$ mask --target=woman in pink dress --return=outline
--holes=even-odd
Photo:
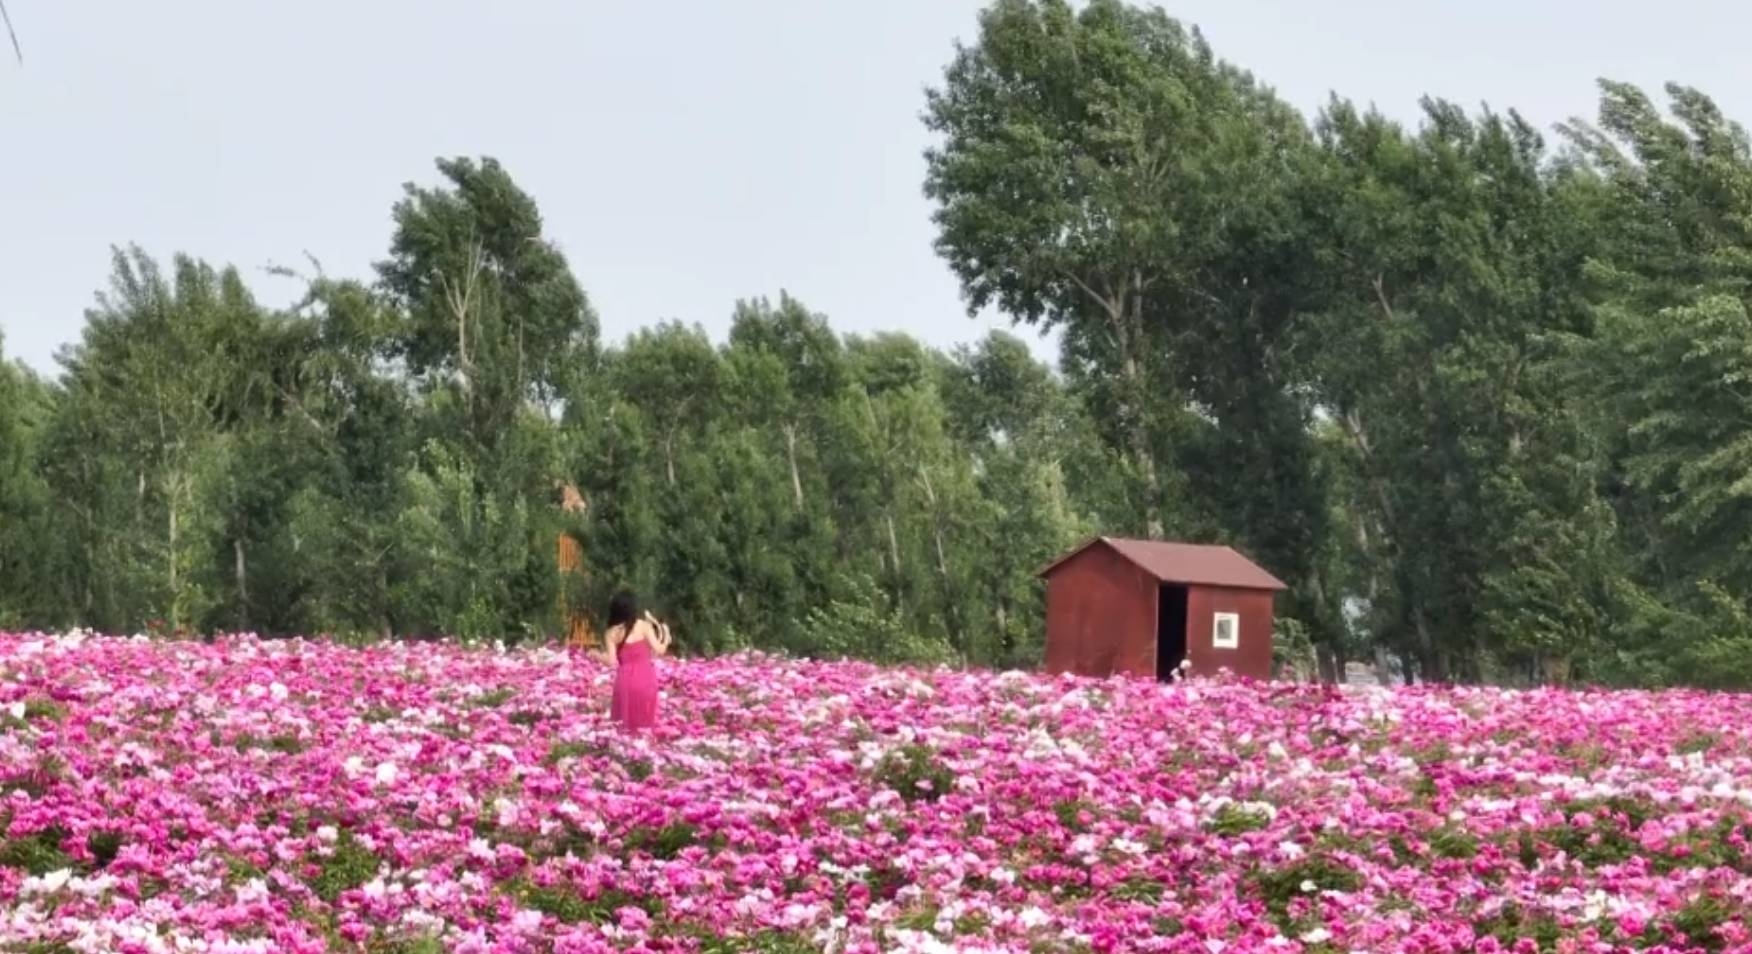
[[[652,727],[657,718],[658,690],[655,658],[667,653],[672,639],[667,626],[648,613],[640,613],[634,594],[624,591],[614,596],[610,603],[606,620],[605,643],[608,657],[615,670],[610,717],[625,728],[634,730]]]

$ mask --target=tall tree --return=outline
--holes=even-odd
[[[1745,529],[1752,512],[1752,442],[1746,437],[1752,360],[1752,146],[1744,129],[1724,116],[1709,96],[1677,84],[1667,87],[1671,116],[1635,86],[1603,81],[1599,124],[1572,122],[1564,129],[1578,173],[1573,190],[1592,212],[1602,238],[1587,267],[1597,305],[1595,334],[1571,338],[1570,385],[1588,401],[1603,474],[1602,486],[1617,515],[1630,579],[1618,589],[1617,607],[1625,617],[1614,642],[1626,667],[1623,678],[1726,686],[1751,681],[1752,558],[1746,553]]]
[[[262,314],[234,270],[219,270],[185,257],[176,258],[170,278],[140,249],[115,252],[111,289],[88,315],[84,338],[64,356],[66,393],[52,439],[63,454],[49,458],[50,473],[67,491],[67,505],[74,509],[85,558],[86,591],[106,594],[105,607],[88,607],[106,624],[155,618],[174,628],[202,625],[217,596],[205,571],[210,567],[215,525],[224,519],[211,496],[226,479],[226,443],[240,426],[235,413],[245,367],[226,351],[225,342],[248,336]]]
[[[938,203],[939,249],[959,277],[971,310],[995,304],[1019,321],[1066,327],[1068,340],[1085,347],[1113,374],[1104,414],[1119,422],[1115,433],[1142,482],[1143,531],[1163,534],[1173,448],[1160,439],[1188,414],[1189,387],[1172,347],[1208,332],[1186,302],[1226,292],[1234,270],[1222,265],[1234,235],[1264,222],[1247,207],[1270,203],[1290,185],[1281,172],[1285,156],[1308,138],[1299,118],[1242,71],[1217,60],[1201,36],[1160,13],[1099,0],[1078,11],[1062,0],[1001,0],[982,15],[979,43],[959,50],[940,88],[929,92],[926,122],[943,141],[927,153],[926,193]]]
[[[55,395],[25,366],[4,360],[4,351],[0,346],[0,627],[16,627],[28,620],[45,626],[68,619],[68,609],[55,582],[65,566],[59,554],[60,533],[53,520],[50,490],[36,466],[40,444]]]
[[[390,257],[377,266],[381,286],[405,318],[392,346],[422,390],[452,390],[462,429],[472,443],[471,453],[490,453],[514,423],[520,410],[531,403],[547,406],[561,397],[560,388],[571,363],[589,359],[596,345],[597,320],[563,256],[542,234],[542,221],[534,200],[519,188],[497,160],[457,158],[437,162],[447,188],[406,187],[406,197],[396,205]]]
[[[1335,101],[1318,126],[1328,162],[1312,188],[1315,201],[1332,211],[1322,259],[1332,282],[1328,307],[1310,329],[1319,348],[1318,397],[1346,438],[1348,465],[1356,469],[1357,542],[1364,548],[1379,637],[1417,660],[1425,678],[1479,677],[1492,651],[1487,632],[1511,633],[1529,626],[1552,632],[1585,632],[1596,564],[1565,563],[1554,539],[1599,539],[1589,472],[1553,473],[1553,455],[1587,453],[1575,423],[1579,410],[1552,387],[1553,335],[1585,332],[1588,322],[1580,278],[1586,238],[1551,181],[1540,137],[1520,117],[1487,113],[1475,119],[1450,104],[1426,101],[1426,122],[1416,134]],[[1542,543],[1525,537],[1535,520],[1567,531]],[[1535,577],[1510,571],[1548,564],[1559,573]],[[1576,650],[1568,643],[1546,647],[1559,656]]]

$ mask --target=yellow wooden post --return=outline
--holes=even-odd
[[[563,580],[566,576],[586,574],[582,544],[573,536],[563,532],[557,539],[557,565],[563,581],[560,592],[561,614],[566,626],[565,644],[568,648],[591,649],[596,647],[597,641],[584,608],[571,606],[569,602],[570,589]],[[568,513],[581,514],[587,511],[587,504],[575,486],[567,483],[561,486],[561,508]]]

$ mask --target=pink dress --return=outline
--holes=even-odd
[[[629,729],[640,729],[654,726],[657,717],[658,689],[654,656],[649,640],[621,644],[618,653],[618,665],[612,693],[611,718]]]

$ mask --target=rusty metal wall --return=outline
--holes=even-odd
[[[1268,591],[1227,589],[1195,586],[1188,589],[1188,654],[1195,674],[1212,675],[1224,667],[1234,674],[1265,681],[1271,678],[1274,594]],[[1239,615],[1238,647],[1231,650],[1215,648],[1213,644],[1215,616],[1223,611]]]
[[[1157,579],[1107,547],[1098,546],[1087,549],[1053,570],[1047,580],[1045,665],[1048,673],[1071,673],[1099,677],[1121,673],[1154,679],[1156,647]]]

